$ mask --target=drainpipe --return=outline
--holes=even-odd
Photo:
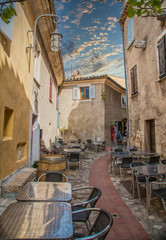
[[[124,26],[121,26],[122,35],[123,49],[124,66],[125,78],[126,95],[126,106],[127,122],[127,149],[129,150],[130,143],[129,140],[129,119],[128,104],[128,92],[127,81],[127,77],[126,64],[126,60],[125,49],[124,34]]]

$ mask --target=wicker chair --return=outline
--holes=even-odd
[[[37,181],[39,182],[41,178],[45,177],[45,182],[68,182],[68,178],[65,174],[57,172],[48,172],[50,173],[45,173],[40,176]]]
[[[88,207],[93,208],[99,199],[102,193],[100,189],[96,187],[91,186],[87,186],[85,187],[77,188],[72,190],[72,194],[74,192],[79,192],[81,195],[81,191],[85,195],[87,191],[90,191],[90,193],[87,199],[88,200],[82,201],[84,202],[71,203],[72,208],[72,212],[84,209]],[[80,214],[74,215],[73,216],[73,222],[84,222],[89,230],[88,221],[89,216],[88,212],[80,212]],[[79,199],[79,195],[77,193],[78,197]]]
[[[150,207],[151,195],[153,194],[157,197],[161,199],[165,212],[166,210],[166,182],[161,182],[155,181],[157,182],[151,182],[150,189],[150,193],[149,202],[148,211]],[[155,184],[157,187],[158,188],[153,188],[154,186]]]
[[[113,224],[113,218],[111,214],[105,210],[104,209],[94,208],[88,208],[90,209],[85,209],[78,211],[72,212],[73,217],[74,216],[77,216],[77,214],[84,213],[87,215],[89,215],[94,212],[97,213],[97,216],[92,226],[89,231],[87,236],[86,237],[84,233],[74,233],[72,240],[79,239],[85,240],[92,239],[98,239],[103,240],[105,239]]]
[[[132,162],[132,160],[133,158],[129,156],[127,157],[123,157],[119,159],[121,159],[121,163],[117,163],[117,165],[120,169],[121,181],[122,179],[122,169],[125,170],[130,170],[130,166]]]

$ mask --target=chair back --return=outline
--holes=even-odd
[[[89,236],[93,234],[94,234],[95,237],[96,235],[96,239],[103,240],[105,239],[107,235],[113,224],[113,218],[111,214],[105,210],[100,208],[99,213],[92,227],[89,232]],[[92,237],[91,239],[93,239]]]
[[[150,164],[156,164],[157,163],[158,165],[160,158],[160,156],[150,156],[149,163]]]
[[[69,160],[68,158],[69,162],[79,162],[80,161],[80,157],[79,153],[71,153],[69,156]]]
[[[123,168],[123,166],[128,165],[130,166],[132,162],[132,159],[134,158],[130,157],[123,157],[122,159],[122,163],[121,167]]]
[[[166,159],[162,159],[164,160],[161,160],[161,164],[165,166],[166,164]]]
[[[118,148],[114,149],[114,152],[123,152],[123,149],[121,148]]]
[[[93,189],[90,194],[87,200],[88,201],[90,201],[90,203],[89,203],[91,208],[94,207],[100,197],[102,193],[100,189],[96,187],[93,187]]]
[[[50,173],[45,173],[41,175],[38,179],[38,183],[39,182],[41,178],[45,176],[45,182],[68,182],[68,177],[64,174],[57,172],[48,172]]]

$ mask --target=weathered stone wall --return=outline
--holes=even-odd
[[[65,135],[65,141],[69,141],[73,139],[80,139],[84,141],[87,139],[93,139],[93,140],[97,137],[101,137],[102,141],[103,140],[105,139],[104,132],[105,104],[105,103],[101,98],[101,90],[102,84],[96,84],[96,95],[95,99],[87,100],[73,100],[73,86],[69,87],[64,87],[61,92],[60,97],[60,127],[64,126],[68,128],[68,130],[66,134]]]
[[[158,51],[157,46],[158,42],[166,33],[166,25],[161,24],[161,22],[154,18],[142,18],[134,17],[134,40],[146,40],[147,44],[146,49],[139,49],[134,47],[134,44],[132,44],[128,47],[127,25],[129,20],[127,17],[124,27],[125,31],[125,41],[126,57],[127,69],[129,106],[129,116],[130,144],[135,145],[144,149],[146,148],[145,133],[146,124],[145,123],[146,120],[154,119],[155,123],[155,137],[156,151],[162,156],[166,157],[166,91],[166,78],[159,81],[158,58]],[[137,74],[138,90],[138,94],[131,96],[131,81],[130,70],[137,64]]]
[[[113,123],[116,121],[122,121],[122,119],[126,118],[126,108],[122,107],[121,104],[121,93],[118,92],[111,88],[106,85],[105,88],[106,93],[105,108],[105,137],[107,142],[109,142],[111,141],[110,130],[110,123],[113,122]]]

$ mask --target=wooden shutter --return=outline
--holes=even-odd
[[[127,26],[128,30],[128,46],[133,42],[134,38],[134,26],[133,19],[132,17],[129,21]]]
[[[79,99],[79,88],[77,87],[73,87],[73,99]]]
[[[130,73],[131,77],[131,94],[134,94],[138,92],[137,77],[137,66],[136,65],[131,69]]]
[[[95,85],[91,85],[89,88],[89,97],[93,99],[94,97],[95,99]]]
[[[49,101],[52,102],[52,77],[50,77],[50,83],[49,96]]]
[[[166,76],[166,36],[164,36],[158,44],[158,48],[159,64],[159,77],[161,78],[165,76]]]

